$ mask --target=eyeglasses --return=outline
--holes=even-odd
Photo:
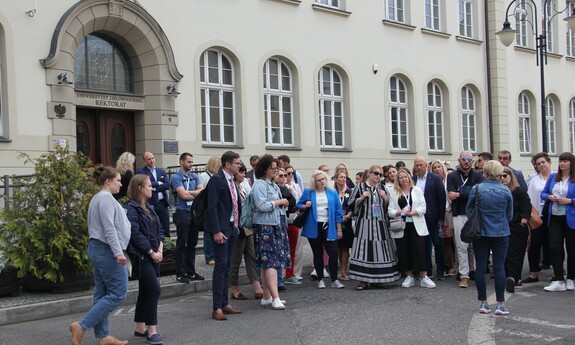
[[[473,161],[473,158],[470,158],[464,157],[459,159],[461,160],[461,161],[470,163],[471,162]]]
[[[505,174],[501,174],[500,177],[502,179],[504,179],[508,177],[510,175],[503,173]]]
[[[289,176],[293,175],[293,172],[289,171],[291,172],[287,172],[287,175],[291,175]]]
[[[278,177],[281,178],[283,177],[284,178],[288,176],[285,174],[279,174]]]
[[[321,178],[314,181],[318,183],[321,182],[322,182],[326,180],[324,176],[323,178]]]
[[[383,174],[377,171],[373,171],[372,174],[374,174],[374,175],[379,177],[383,176]]]
[[[280,168],[277,167],[273,168],[271,167],[268,169],[276,171]]]

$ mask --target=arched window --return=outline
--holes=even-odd
[[[555,154],[557,150],[556,147],[556,116],[555,103],[551,97],[547,97],[546,100],[547,105],[546,120],[546,127],[547,147],[547,151],[551,154]]]
[[[340,75],[333,67],[325,66],[321,68],[318,77],[319,113],[320,129],[320,143],[321,147],[336,148],[344,148],[344,108],[343,83]]]
[[[429,138],[428,142],[430,151],[444,151],[444,114],[442,94],[441,90],[438,84],[434,82],[429,82],[427,86],[427,110],[428,130]]]
[[[272,146],[294,146],[294,137],[293,126],[294,122],[293,115],[293,91],[291,71],[285,62],[280,59],[274,58],[270,58],[265,63],[263,69],[264,94],[265,130],[266,144]]]
[[[476,152],[477,148],[476,130],[477,120],[477,113],[474,92],[468,87],[466,86],[461,89],[461,113],[462,135],[462,148],[467,151]]]
[[[209,49],[202,53],[200,60],[200,78],[201,100],[202,132],[202,139],[204,143],[217,144],[236,144],[235,127],[236,118],[235,101],[234,68],[230,60],[221,50]]]
[[[80,44],[76,52],[74,68],[75,70],[75,88],[80,89],[132,93],[134,92],[133,71],[128,55],[125,52],[115,41],[108,37],[96,34],[92,34],[85,37]]]
[[[389,105],[391,125],[391,145],[392,149],[401,150],[408,150],[408,103],[406,86],[402,79],[396,76],[390,77],[389,88]]]
[[[531,153],[531,135],[530,116],[531,118],[530,109],[530,103],[527,94],[523,91],[518,98],[518,111],[519,131],[519,135],[520,153]]]

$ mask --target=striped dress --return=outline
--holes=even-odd
[[[363,282],[374,283],[390,283],[398,280],[400,276],[398,269],[395,243],[389,232],[387,218],[387,205],[379,195],[378,191],[382,189],[380,184],[372,188],[365,182],[356,186],[352,192],[349,201],[349,205],[355,208],[354,214],[356,218],[355,238],[351,252],[349,275],[352,279]],[[367,198],[360,205],[355,205],[355,200],[361,196],[365,190],[371,192],[371,197]],[[373,205],[379,205],[381,217],[374,217],[373,210]]]

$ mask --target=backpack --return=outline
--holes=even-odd
[[[198,194],[193,201],[191,208],[192,222],[190,226],[191,230],[198,232],[203,231],[204,222],[207,216],[208,210],[208,195],[207,188],[203,188]]]
[[[241,212],[241,217],[240,222],[241,226],[246,227],[251,229],[253,225],[253,210],[251,193],[247,195],[246,199],[242,205]]]

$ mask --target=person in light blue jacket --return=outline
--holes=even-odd
[[[329,257],[329,265],[331,284],[332,288],[344,288],[345,286],[337,279],[338,263],[338,244],[337,240],[343,237],[341,225],[343,219],[341,203],[337,191],[329,185],[329,176],[324,171],[316,170],[312,175],[309,183],[310,187],[305,189],[296,206],[300,211],[311,207],[301,233],[302,237],[307,237],[313,252],[313,262],[319,279],[318,288],[322,289],[326,287],[323,278],[323,250],[325,249]]]
[[[471,189],[466,208],[466,214],[469,220],[475,206],[476,198],[478,198],[478,206],[481,217],[481,238],[473,242],[477,272],[475,280],[479,301],[481,301],[479,313],[486,314],[492,312],[487,303],[485,275],[480,273],[485,272],[490,253],[492,253],[493,269],[495,276],[496,307],[495,315],[506,315],[510,313],[504,305],[505,284],[506,280],[505,265],[509,242],[510,230],[509,223],[513,216],[513,198],[509,189],[500,182],[503,172],[503,166],[498,161],[492,160],[485,163],[483,169],[484,181]]]

